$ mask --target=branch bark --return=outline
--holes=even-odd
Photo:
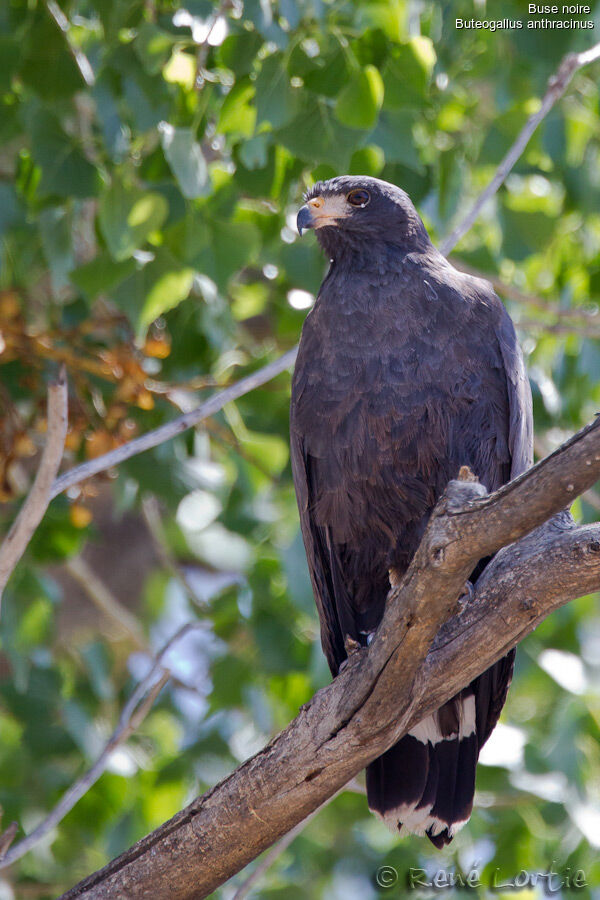
[[[104,868],[62,896],[62,900],[104,900],[118,896],[180,900],[205,897],[313,811],[408,730],[508,651],[550,612],[578,595],[600,588],[600,525],[575,528],[563,508],[600,477],[600,421],[596,421],[522,476],[488,497],[479,483],[452,481],[432,516],[420,546],[403,581],[390,595],[384,618],[370,646],[352,654],[345,669],[301,710],[296,719],[261,751],[222,782]],[[477,560],[502,548],[476,586],[475,598],[454,614],[457,595]]]
[[[57,382],[49,384],[47,407],[47,438],[37,473],[32,487],[0,549],[0,599],[10,576],[21,557],[45,513],[52,498],[52,485],[62,458],[68,423],[68,392],[65,367],[62,365]]]

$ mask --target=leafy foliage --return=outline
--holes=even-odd
[[[174,4],[171,0],[13,0],[0,6],[0,497],[6,528],[31,480],[45,428],[45,378],[59,360],[68,365],[71,395],[66,465],[96,456],[168,420],[218,386],[256,368],[297,342],[309,294],[316,292],[325,266],[312,237],[299,242],[291,225],[303,190],[312,180],[347,172],[381,176],[406,188],[438,241],[492,175],[566,51],[589,46],[590,32],[456,30],[454,19],[478,16],[479,4],[304,0]],[[297,520],[287,447],[288,378],[281,377],[230,406],[194,434],[186,434],[55,500],[5,594],[0,629],[0,797],[5,823],[15,819],[28,833],[99,753],[149,658],[184,621],[200,619],[206,627],[176,648],[169,660],[176,675],[134,737],[113,755],[109,769],[53,833],[1,878],[2,896],[52,897],[147,832],[265,743],[327,679]],[[510,878],[522,869],[583,868],[590,886],[599,887],[600,709],[597,686],[600,621],[593,598],[582,598],[546,621],[523,645],[503,722],[478,778],[479,801],[472,822],[442,855],[415,838],[398,840],[367,812],[364,797],[346,792],[317,816],[256,887],[255,896],[373,897],[378,866],[455,866]],[[506,298],[528,357],[541,453],[592,417],[600,402],[597,310],[600,299],[599,90],[592,70],[579,73],[567,98],[543,123],[500,193],[456,251],[457,259],[512,286]],[[122,623],[93,607],[94,586],[76,587],[68,561],[79,553],[141,625],[141,647]],[[523,3],[491,0],[485,17],[525,18]],[[598,498],[574,505],[583,520],[597,516]],[[600,3],[590,14],[600,26]]]

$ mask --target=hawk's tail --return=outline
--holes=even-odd
[[[505,700],[513,669],[514,650],[509,655],[487,670],[467,688],[418,725],[367,768],[367,793],[369,806],[394,831],[405,829],[417,835],[426,835],[436,847],[441,849],[469,819],[472,809],[475,786],[475,772],[479,752],[496,723]]]

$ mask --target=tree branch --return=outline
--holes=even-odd
[[[91,65],[88,59],[81,49],[72,40],[70,34],[70,24],[67,18],[58,4],[55,0],[46,0],[46,6],[50,15],[60,29],[64,34],[70,52],[87,87],[93,87],[95,83],[95,76]]]
[[[75,556],[65,561],[63,565],[66,572],[73,578],[99,611],[110,621],[115,625],[121,634],[128,637],[139,650],[148,651],[148,644],[145,638],[142,626],[135,616],[120,602],[107,585],[95,572],[82,556]]]
[[[293,366],[297,352],[297,346],[267,365],[214,395],[195,409],[158,428],[143,435],[103,455],[75,467],[57,478],[52,486],[51,499],[69,488],[100,472],[117,465],[134,456],[168,441],[184,431],[219,411],[228,403],[248,393],[269,381],[277,375]]]
[[[560,319],[574,319],[579,321],[583,327],[588,323],[595,325],[600,325],[600,312],[597,306],[585,307],[577,306],[563,307],[557,302],[535,294],[526,293],[492,273],[483,271],[467,264],[461,259],[453,258],[453,265],[460,271],[478,278],[486,279],[491,283],[497,293],[521,305],[527,305]]]
[[[8,580],[45,513],[52,497],[52,485],[62,458],[68,423],[68,392],[65,368],[62,365],[57,382],[49,384],[47,407],[47,438],[37,473],[33,485],[0,549],[0,601]]]
[[[565,92],[575,72],[600,58],[600,42],[586,51],[579,53],[569,53],[562,60],[558,70],[549,80],[547,90],[541,102],[539,110],[530,117],[497,169],[494,176],[486,188],[478,197],[470,210],[460,223],[442,243],[439,250],[446,256],[470,229],[478,217],[486,202],[494,196],[522,154],[536,129],[557,101]]]
[[[319,691],[285,730],[225,780],[115,860],[64,895],[62,900],[105,900],[116,896],[182,899],[205,897],[318,807],[425,716],[455,694],[523,638],[546,614],[578,595],[600,587],[600,525],[575,528],[562,509],[600,476],[600,425],[598,421],[584,429],[547,458],[489,497],[478,483],[453,481],[434,510],[419,549],[399,586],[391,592],[382,621],[370,646],[351,654],[347,665],[329,686]],[[475,598],[439,630],[455,609],[461,587],[478,560],[515,541],[495,557],[476,586]]]
[[[95,763],[85,774],[71,785],[47,817],[28,835],[4,854],[0,854],[0,870],[9,866],[22,857],[63,819],[78,801],[96,782],[104,772],[116,747],[128,739],[139,726],[151,708],[160,692],[170,678],[170,670],[162,664],[168,651],[189,632],[200,625],[188,624],[178,630],[164,646],[158,654],[145,678],[141,680],[122,710],[118,724]]]

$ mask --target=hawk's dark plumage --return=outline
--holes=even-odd
[[[433,507],[449,481],[467,464],[490,492],[527,468],[532,463],[532,424],[530,391],[512,322],[488,282],[457,272],[433,246],[407,194],[393,185],[368,177],[340,177],[314,186],[298,216],[299,229],[314,227],[331,266],[304,326],[293,380],[291,414],[291,453],[304,542],[321,623],[322,644],[334,676],[346,656],[345,636],[364,644],[380,620],[391,581],[402,576],[416,550]],[[426,835],[440,848],[471,815],[477,756],[498,720],[512,674],[514,650],[367,768],[368,805],[394,827]]]

